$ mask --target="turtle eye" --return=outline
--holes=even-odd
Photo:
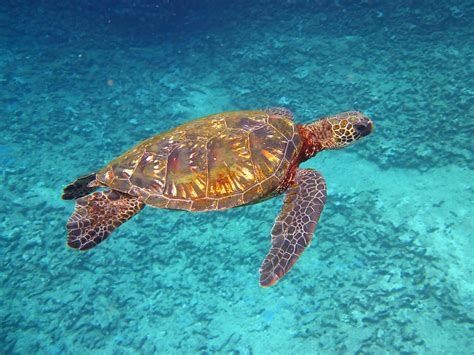
[[[360,135],[362,137],[367,136],[372,130],[372,124],[370,121],[366,123],[362,123],[354,124],[354,127]]]

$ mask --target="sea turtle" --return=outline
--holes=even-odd
[[[69,246],[81,250],[90,249],[106,239],[114,230],[143,209],[145,205],[161,208],[184,210],[194,212],[221,210],[259,202],[286,192],[283,207],[272,229],[271,247],[260,268],[260,284],[265,287],[273,285],[289,271],[310,241],[326,200],[326,185],[321,173],[312,169],[300,169],[298,165],[323,150],[343,148],[372,132],[373,125],[370,119],[360,112],[346,112],[320,119],[310,124],[298,124],[294,122],[292,112],[283,108],[271,108],[263,110],[227,112],[215,114],[194,120],[143,141],[98,171],[79,178],[64,189],[63,200],[76,199],[75,209],[67,224]],[[106,191],[92,192],[100,187],[105,187]]]

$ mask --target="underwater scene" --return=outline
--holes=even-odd
[[[0,206],[0,354],[375,354],[379,353],[466,354],[474,352],[474,4],[471,0],[433,1],[428,0],[198,1],[58,1],[6,1],[0,2],[0,154],[2,202]],[[115,191],[123,199],[132,198],[137,209],[126,216],[137,214],[96,247],[83,252],[68,246],[68,220],[75,210],[75,202],[61,199],[64,188],[81,176],[97,172],[139,142],[198,118],[221,112],[265,109],[273,107],[285,108],[294,114],[294,123],[307,125],[323,117],[358,110],[373,121],[373,132],[348,148],[323,151],[299,166],[319,171],[327,184],[327,198],[311,243],[288,273],[270,287],[261,287],[259,269],[272,244],[272,227],[285,201],[285,194],[265,196],[251,190],[252,203],[243,207],[196,213],[145,206],[137,196]],[[295,195],[310,200],[315,191],[303,187],[316,181],[305,178],[288,187],[287,207]],[[214,148],[223,150],[222,165],[242,139],[225,137]],[[76,219],[94,211],[104,219],[102,205],[83,207],[89,197],[78,199]],[[188,129],[189,134],[211,134],[211,124]],[[104,180],[96,186],[82,184],[79,188],[92,190],[104,197]],[[110,218],[117,218],[116,194],[107,203]],[[284,158],[252,152],[254,162],[264,158],[279,162]],[[137,180],[133,186],[158,188],[154,182]],[[316,215],[300,211],[300,220],[315,222]],[[87,219],[75,224],[87,229]],[[244,169],[240,159],[232,166]],[[127,168],[141,169],[136,161]]]

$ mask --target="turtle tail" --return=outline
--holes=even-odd
[[[64,188],[62,196],[62,199],[67,200],[77,199],[81,197],[85,196],[91,193],[96,190],[99,186],[99,184],[94,184],[96,177],[96,173],[92,173],[87,175],[86,175],[79,178]]]

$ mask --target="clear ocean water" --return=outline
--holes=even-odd
[[[289,354],[378,353],[465,354],[474,352],[474,40],[474,3],[470,1],[363,0],[265,1],[17,1],[9,0],[0,2],[0,132],[1,197],[0,212],[0,354]],[[60,200],[62,188],[77,177],[96,170],[141,140],[197,117],[223,111],[264,108],[281,105],[293,111],[298,122],[308,123],[322,116],[349,110],[360,110],[374,118],[375,132],[362,142],[344,150],[324,152],[302,165],[320,170],[328,183],[328,200],[313,241],[291,272],[273,288],[260,288],[257,270],[270,245],[270,230],[282,204],[283,196],[243,208],[200,214],[146,208],[98,247],[83,253],[67,247],[65,225],[74,208],[74,202]]]

